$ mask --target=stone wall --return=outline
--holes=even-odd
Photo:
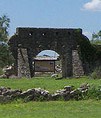
[[[100,87],[94,89],[94,86],[93,88],[87,83],[83,83],[85,84],[80,85],[80,87],[76,89],[74,86],[65,86],[64,89],[57,90],[56,92],[52,93],[49,92],[49,91],[39,88],[35,88],[29,89],[25,91],[20,90],[18,89],[14,90],[9,87],[0,87],[0,103],[6,103],[14,100],[21,99],[25,102],[34,101],[48,101],[63,100],[67,101],[70,100],[79,100],[90,99],[94,99],[101,100],[101,86],[98,86]],[[92,94],[92,92],[95,92],[95,94]]]
[[[60,56],[62,61],[62,77],[72,77],[73,75],[76,76],[80,76],[84,74],[83,69],[78,53],[74,52],[71,51],[77,49],[77,47],[79,39],[83,41],[83,40],[87,40],[82,34],[82,30],[80,29],[65,29],[47,28],[17,28],[16,33],[15,35],[10,38],[9,43],[11,50],[16,61],[14,61],[19,63],[14,64],[17,66],[18,70],[18,76],[21,77],[25,76],[26,77],[34,76],[34,71],[32,65],[33,57],[34,57],[40,52],[44,50],[53,50],[57,52]],[[22,51],[19,50],[19,45],[20,47]],[[24,60],[23,61],[22,54],[24,58]],[[24,62],[25,59],[25,64]],[[75,61],[75,65],[74,63]],[[25,70],[25,72],[23,71]],[[23,69],[24,67],[24,70]],[[79,69],[76,69],[77,68]]]
[[[82,61],[80,59],[78,52],[78,50],[73,50],[72,52],[72,56],[73,70],[73,76],[76,77],[80,77],[84,75],[84,69],[83,71]]]
[[[18,78],[24,77],[29,78],[31,77],[29,65],[28,57],[27,53],[27,49],[19,48],[18,51]]]

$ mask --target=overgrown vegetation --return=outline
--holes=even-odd
[[[0,75],[4,74],[3,73],[3,71],[1,67],[0,69]]]
[[[78,44],[76,45],[78,45],[78,49],[79,51],[80,57],[83,63],[85,71],[86,73],[86,70],[90,72],[92,72],[96,66],[101,66],[100,62],[101,58],[101,31],[99,31],[99,32],[95,34],[96,33],[92,34],[92,39],[90,42],[89,40],[86,36],[82,35],[75,34],[77,35],[75,36],[77,40]],[[86,68],[85,65],[88,65]],[[100,43],[97,43],[98,42]]]
[[[97,45],[101,45],[101,29],[98,33],[94,33],[92,34],[92,38],[91,43]]]
[[[7,44],[5,45],[0,45],[0,67],[2,68],[8,65],[11,65],[13,62],[13,58],[11,54],[11,53],[8,48],[9,48]]]
[[[81,40],[83,39],[79,40],[79,42],[80,48],[79,46],[80,50],[81,58],[83,62],[88,62],[90,66],[93,62],[94,62],[96,50],[90,43],[89,41],[85,36],[86,40],[84,39],[85,40]],[[93,58],[92,59],[92,57],[93,57]]]
[[[91,73],[90,78],[93,79],[101,79],[101,67],[98,67]]]

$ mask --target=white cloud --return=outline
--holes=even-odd
[[[93,0],[89,2],[85,4],[84,4],[83,8],[86,10],[95,11],[101,11],[101,0]]]

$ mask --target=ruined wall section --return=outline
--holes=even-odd
[[[18,43],[23,46],[20,47],[32,48],[36,51],[33,51],[39,53],[41,51],[46,49],[50,49],[54,50],[60,54],[61,53],[62,53],[61,47],[62,48],[64,49],[64,46],[68,44],[71,46],[77,45],[75,43],[75,37],[73,38],[71,38],[73,35],[75,31],[75,29],[63,29],[47,28],[17,28],[17,31],[16,31],[19,37],[19,39]],[[82,34],[82,31],[78,32]]]
[[[31,78],[30,67],[29,66],[29,62],[28,58],[27,49],[22,48],[18,48],[18,78],[26,77],[27,78]]]
[[[18,62],[21,61],[21,63],[18,63],[18,65],[20,64],[19,68],[21,66],[22,61],[21,59],[20,61],[20,57],[21,57],[20,53],[17,53],[15,50],[17,49],[18,51],[19,52],[19,48],[25,49],[29,52],[24,51],[26,60],[27,61],[25,62],[29,62],[29,66],[28,63],[26,67],[30,67],[29,68],[27,72],[29,77],[29,72],[31,77],[34,75],[34,71],[32,65],[33,57],[34,57],[40,52],[43,50],[53,50],[57,52],[59,54],[62,61],[62,76],[65,77],[69,77],[73,76],[73,71],[74,65],[78,66],[76,65],[78,64],[72,64],[75,62],[77,63],[77,61],[80,62],[78,59],[77,55],[73,55],[75,56],[73,58],[72,52],[72,50],[76,50],[77,48],[78,43],[76,39],[76,34],[79,34],[77,35],[82,36],[82,30],[80,29],[64,29],[46,28],[17,28],[16,33],[17,40],[15,37],[15,39],[17,44],[14,46],[11,46],[14,53],[16,60],[19,60]],[[12,45],[12,41],[13,41],[14,44],[15,41],[12,40],[12,38],[11,37],[10,42],[9,40],[10,45]],[[71,61],[75,58],[76,61]],[[24,76],[23,73],[22,76]],[[19,70],[22,68],[18,69]],[[27,54],[29,55],[26,55]],[[81,64],[80,65],[81,67]]]
[[[84,75],[84,71],[83,67],[82,62],[80,59],[80,54],[79,56],[78,50],[72,50],[72,57],[73,71],[73,76],[76,77],[80,77]]]

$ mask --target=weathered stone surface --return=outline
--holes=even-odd
[[[65,100],[69,100],[74,99],[78,100],[82,99],[82,95],[86,93],[88,90],[90,86],[88,85],[90,84],[85,84],[87,83],[83,84],[79,87],[80,88],[74,89],[74,86],[65,86],[64,89],[60,90],[57,90],[56,93],[52,94],[52,100],[58,100],[60,98]]]
[[[28,90],[21,93],[20,97],[23,98],[24,98],[29,101],[30,100],[37,100],[35,101],[40,100],[49,100],[50,95],[49,92],[43,89],[39,88],[34,88],[32,89],[28,89]]]
[[[4,87],[2,85],[0,88],[0,92],[3,93],[9,90],[10,90],[12,89],[8,87]]]
[[[27,49],[21,48],[19,48],[18,51],[18,78],[24,77],[29,78],[31,78],[31,75],[29,66],[29,62],[28,58]]]
[[[72,91],[74,86],[66,86],[63,88],[67,91]]]
[[[51,77],[53,78],[57,78],[58,76],[58,74],[52,74]]]
[[[16,61],[15,60],[16,64],[15,64],[18,71],[18,76],[21,77],[30,77],[34,76],[35,71],[32,65],[33,59],[40,51],[45,50],[53,50],[57,52],[60,55],[62,63],[62,77],[72,77],[73,75],[80,76],[84,74],[83,72],[83,68],[81,71],[81,63],[80,58],[78,59],[78,55],[71,54],[73,53],[72,50],[76,50],[77,48],[79,38],[86,40],[89,40],[82,34],[82,30],[80,29],[66,29],[48,28],[17,28],[16,30],[16,34],[10,38],[9,42],[10,48]],[[76,64],[75,65],[76,67],[80,69],[75,69],[75,71],[73,71],[73,63],[75,62],[75,64],[78,61],[79,66]],[[72,56],[73,58],[74,60],[74,57],[76,61],[74,61],[72,61]],[[79,72],[80,70],[80,74]]]
[[[4,75],[0,75],[0,78],[7,78],[7,75],[3,74]]]
[[[12,99],[10,96],[6,96],[0,95],[0,103],[6,103],[11,101]]]
[[[0,78],[7,78],[5,79],[10,78],[18,78],[16,74],[16,72],[14,68],[14,66],[8,66],[4,68],[3,69],[4,74],[0,76]]]
[[[6,78],[10,78],[10,76],[15,75],[16,77],[16,73],[13,65],[12,66],[8,66],[4,68],[3,67],[4,75],[6,75]]]
[[[64,101],[73,100],[80,100],[84,98],[87,94],[87,91],[88,93],[90,87],[88,83],[86,83],[82,84],[79,88],[76,89],[75,90],[73,86],[65,86],[64,89],[57,90],[55,93],[50,94],[49,91],[39,88],[35,88],[29,89],[25,91],[22,92],[22,90],[12,90],[11,88],[5,87],[0,87],[0,103],[3,103],[11,101],[15,99],[21,98],[22,99],[26,102],[31,101],[45,101],[54,100],[52,101],[59,100],[66,100]],[[98,90],[95,91],[99,94],[98,95],[99,99],[101,99],[101,88],[100,86]]]
[[[35,91],[35,89],[28,89],[28,90],[21,93],[21,97],[25,98],[25,97],[30,95],[34,95]]]
[[[80,59],[78,52],[78,50],[73,50],[72,52],[72,56],[73,70],[73,76],[76,77],[80,77],[84,75],[84,72],[81,60]]]
[[[89,89],[90,85],[87,83],[85,83],[81,85],[80,88],[82,90],[84,90]]]
[[[15,98],[19,97],[22,92],[21,90],[12,90],[11,88],[7,87],[0,87],[0,89],[1,101],[5,101],[6,103],[7,99],[6,101],[7,98],[9,100],[8,101],[14,99]],[[2,96],[3,96],[3,97],[2,98]]]
[[[7,91],[2,93],[3,96],[9,96],[16,97],[20,95],[22,91],[20,90],[7,90]]]
[[[9,76],[9,78],[13,79],[17,79],[19,77],[17,76],[12,74],[12,75]]]

